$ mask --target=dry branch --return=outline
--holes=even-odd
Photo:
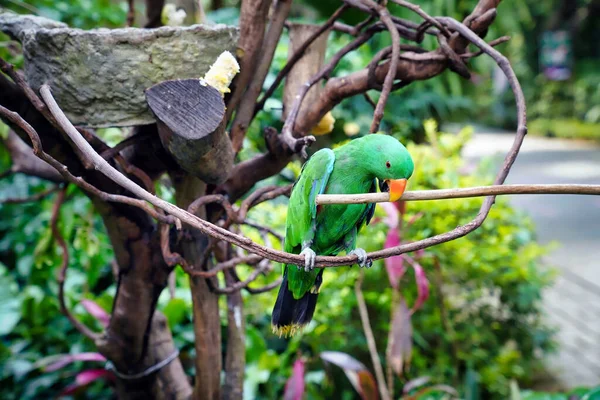
[[[403,201],[415,201],[449,199],[477,197],[494,195],[555,194],[600,195],[600,185],[558,184],[516,184],[512,185],[500,185],[473,187],[467,188],[445,189],[414,191],[409,191],[404,193],[400,200]],[[385,192],[379,193],[351,194],[329,194],[317,195],[316,200],[316,204],[320,205],[325,204],[351,204],[372,203],[389,202],[389,193]]]
[[[56,104],[51,96],[49,88],[45,85],[42,89],[43,96],[55,117],[60,120],[60,124],[66,131],[78,148],[92,160],[96,168],[112,180],[130,191],[143,200],[147,201],[205,234],[221,240],[234,244],[262,257],[275,261],[300,265],[304,262],[303,257],[271,249],[257,244],[245,237],[228,231],[195,216],[149,193],[116,170],[97,154],[70,123]],[[518,126],[515,141],[495,182],[496,186],[503,183],[517,155],[526,131],[524,98],[519,84],[507,59],[490,46],[467,27],[449,18],[438,18],[443,24],[457,30],[465,37],[494,59],[507,77],[516,99],[518,112]],[[428,247],[461,237],[478,228],[485,219],[494,201],[494,196],[488,196],[485,201],[477,217],[472,221],[449,232],[416,242],[406,244],[368,254],[370,259],[377,259],[391,256]],[[316,263],[318,267],[346,265],[356,263],[357,256],[332,257],[318,256]],[[291,124],[295,121],[295,117],[291,117],[286,120],[287,130],[282,133],[289,135],[288,139],[292,139],[292,144],[297,141],[292,134]],[[478,17],[485,17],[487,22],[489,17],[485,14],[472,18],[474,24]],[[308,89],[308,85],[303,88]]]
[[[376,344],[370,322],[366,303],[361,289],[364,278],[364,270],[361,269],[359,277],[355,283],[355,294],[357,301],[360,316],[368,347],[376,377],[379,392],[383,400],[390,400],[391,397],[388,391],[377,349]]]
[[[324,23],[305,40],[288,59],[287,63],[277,75],[274,81],[262,97],[257,103],[254,110],[254,117],[264,106],[266,101],[275,91],[283,80],[292,69],[297,62],[301,59],[305,52],[313,42],[331,27],[333,26],[335,22],[348,7],[344,4],[333,13],[328,20]]]
[[[100,335],[92,331],[82,323],[76,319],[66,306],[64,291],[64,285],[69,264],[69,254],[66,242],[59,230],[57,225],[60,209],[64,201],[66,192],[66,187],[60,190],[60,191],[53,207],[51,221],[50,223],[53,236],[61,248],[62,252],[62,260],[61,267],[59,271],[57,279],[59,287],[58,288],[58,297],[60,310],[77,330],[83,335],[94,341],[99,338]]]
[[[141,209],[158,220],[165,223],[175,223],[174,219],[168,216],[163,216],[145,202],[141,200],[121,195],[107,193],[86,182],[83,178],[75,176],[68,171],[67,167],[58,161],[43,150],[41,146],[41,141],[36,131],[18,114],[9,110],[0,105],[0,116],[21,129],[28,135],[32,142],[34,154],[57,170],[67,182],[73,183],[93,195],[105,201],[121,203],[137,207]],[[79,132],[75,130],[81,139],[87,144]]]

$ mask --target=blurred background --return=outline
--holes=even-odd
[[[507,398],[542,399],[548,392],[562,392],[558,400],[600,383],[600,198],[593,196],[542,196],[500,198],[482,228],[466,237],[399,260],[406,270],[399,289],[409,305],[418,298],[411,261],[425,270],[430,283],[430,297],[412,317],[413,336],[412,357],[401,381],[422,377],[457,388],[464,398]],[[508,35],[512,39],[496,48],[510,59],[527,98],[529,135],[506,183],[600,183],[600,0],[503,0],[486,40]],[[468,62],[474,76],[468,81],[449,71],[391,94],[381,128],[406,143],[417,164],[410,190],[489,185],[512,142],[516,119],[514,100],[506,80],[492,60],[483,56]],[[61,392],[89,364],[76,363],[54,372],[43,369],[59,354],[96,351],[92,343],[79,335],[59,311],[55,276],[61,257],[48,226],[53,202],[51,195],[36,203],[0,204],[0,397],[4,399],[35,399],[52,397]],[[245,397],[270,399],[279,397],[298,356],[304,361],[307,398],[354,398],[355,392],[341,371],[325,367],[317,355],[323,351],[341,351],[371,366],[353,290],[358,271],[350,268],[327,273],[315,320],[303,335],[286,341],[270,333],[270,312],[276,292],[246,297],[247,345]],[[113,254],[103,226],[88,199],[73,187],[61,211],[62,231],[69,245],[71,259],[66,294],[75,314],[91,327],[99,323],[89,312],[92,304],[109,312],[115,290],[111,269]],[[391,228],[399,234],[396,241],[413,241],[444,232],[470,220],[479,209],[481,198],[411,203],[390,209],[378,208],[374,222],[361,237],[358,244],[369,252],[387,246]],[[0,7],[19,13],[41,15],[82,29],[125,27],[128,2],[112,0],[0,0]],[[366,274],[363,289],[380,355],[384,359],[395,294],[383,262],[378,260]],[[189,286],[186,275],[178,268],[174,298],[165,290],[158,307],[167,317],[185,366],[192,375],[194,355]],[[334,146],[369,130],[373,109],[365,97],[357,95],[333,109],[334,131],[320,137],[316,147]],[[240,158],[246,159],[263,150],[262,129],[268,125],[281,128],[282,91],[280,87],[250,128]],[[0,199],[24,197],[49,189],[48,182],[17,174],[5,175],[0,182]],[[382,34],[344,58],[334,73],[338,77],[365,67],[377,51],[391,42]],[[337,1],[296,0],[293,7],[293,19],[299,22],[323,22],[339,5]],[[239,2],[230,0],[203,0],[205,22],[235,25],[239,17]],[[445,15],[461,20],[475,7],[476,0],[425,0],[418,2],[430,15]],[[284,233],[286,200],[279,200],[253,208],[251,218]],[[109,386],[103,379],[92,379],[75,395],[81,398],[111,398]],[[23,61],[18,43],[0,33],[0,55],[21,68]],[[288,59],[288,40],[284,33],[266,84],[267,88]],[[268,183],[292,182],[297,176],[302,163],[296,161]],[[332,55],[349,40],[343,34],[331,32],[327,54]],[[112,146],[123,136],[120,128],[99,129],[99,134]],[[0,171],[8,170],[12,161],[0,141]],[[144,2],[136,1],[136,26],[144,26]],[[362,14],[349,12],[342,21],[352,25],[362,20]],[[418,21],[409,11],[389,6],[395,15]],[[179,1],[193,21],[195,1]],[[167,181],[157,189],[164,199],[173,195]],[[423,48],[436,48],[433,38],[425,38]],[[403,222],[390,228],[389,220],[399,215]],[[8,128],[0,123],[0,138],[7,138]],[[255,241],[263,240],[252,231],[247,232]]]

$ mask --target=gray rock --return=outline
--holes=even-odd
[[[18,32],[15,36],[22,42],[25,61],[25,72],[28,83],[36,90],[44,83],[48,82],[58,103],[73,123],[79,125],[96,127],[141,125],[156,122],[146,103],[144,91],[156,83],[172,79],[198,78],[203,76],[222,51],[234,51],[237,42],[238,28],[223,25],[179,27],[163,27],[155,29],[141,29],[137,28],[84,30],[65,28],[40,28],[40,24],[32,24],[30,15],[22,18],[22,26],[9,17],[10,23],[2,23],[7,19],[4,14],[0,14],[0,30],[7,32]]]
[[[35,30],[45,28],[51,29],[54,28],[68,28],[66,24],[43,17],[41,17],[30,15],[22,15],[14,13],[2,13],[0,16],[0,29],[5,33],[17,40],[21,40],[22,33],[28,30]]]

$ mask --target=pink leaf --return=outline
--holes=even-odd
[[[303,398],[305,390],[305,382],[304,378],[305,368],[305,362],[300,358],[295,361],[293,366],[293,370],[292,375],[288,380],[285,386],[284,400],[300,400]]]
[[[379,395],[374,377],[362,363],[349,355],[345,353],[333,351],[325,351],[320,354],[320,357],[325,361],[334,364],[343,369],[344,372],[355,389],[359,394],[363,400],[375,400],[379,399]]]
[[[418,292],[418,296],[416,301],[411,310],[411,314],[418,310],[427,299],[429,296],[429,283],[424,271],[423,267],[417,262],[413,262],[412,265],[414,269],[415,273],[415,278]]]
[[[413,390],[424,385],[428,383],[431,379],[429,376],[422,376],[413,379],[409,381],[404,384],[403,389],[403,394],[407,394]]]
[[[389,257],[384,260],[390,283],[393,288],[397,289],[401,278],[404,274],[406,270],[404,264],[404,260],[401,254],[396,256]],[[391,228],[388,232],[388,234],[383,248],[388,248],[396,246],[400,244],[400,238],[397,229]]]
[[[398,209],[391,203],[387,202],[378,204],[383,208],[386,213],[387,217],[384,221],[389,228],[392,229],[399,227],[399,218],[400,220]]]
[[[101,323],[105,328],[108,327],[110,320],[110,315],[95,302],[87,299],[83,299],[81,303],[88,313]]]
[[[401,241],[399,231],[400,215],[395,205],[391,203],[381,203],[380,205],[385,211],[387,215],[385,222],[389,228],[384,246],[384,248],[391,248],[400,245]],[[405,271],[404,262],[401,256],[393,256],[385,259],[385,264],[391,286],[397,290],[399,282]]]
[[[99,379],[114,379],[114,376],[112,372],[104,369],[89,369],[91,370],[86,370],[80,373],[76,376],[75,382],[66,387],[59,395],[59,397],[70,395],[74,394],[76,392],[80,389]]]
[[[412,332],[411,315],[402,296],[394,311],[388,339],[388,346],[386,352],[388,360],[392,368],[398,375],[402,375],[405,366],[409,365],[412,353]]]
[[[99,353],[87,352],[89,353],[81,353],[72,355],[68,354],[59,356],[58,360],[52,363],[44,368],[45,372],[52,372],[60,369],[73,362],[78,361],[96,361],[103,362],[107,359]]]
[[[419,249],[414,252],[414,257],[417,259],[419,259],[423,257],[427,254],[425,251],[425,249]]]

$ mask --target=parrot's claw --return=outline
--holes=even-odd
[[[364,268],[362,267],[370,268],[372,265],[372,260],[368,259],[367,257],[367,253],[364,249],[360,248],[357,248],[353,250],[347,255],[356,255],[358,258],[358,263],[359,267]]]
[[[304,268],[305,272],[309,272],[313,270],[315,265],[316,253],[310,248],[308,247],[301,251],[300,255],[304,255],[305,259],[305,264]]]

